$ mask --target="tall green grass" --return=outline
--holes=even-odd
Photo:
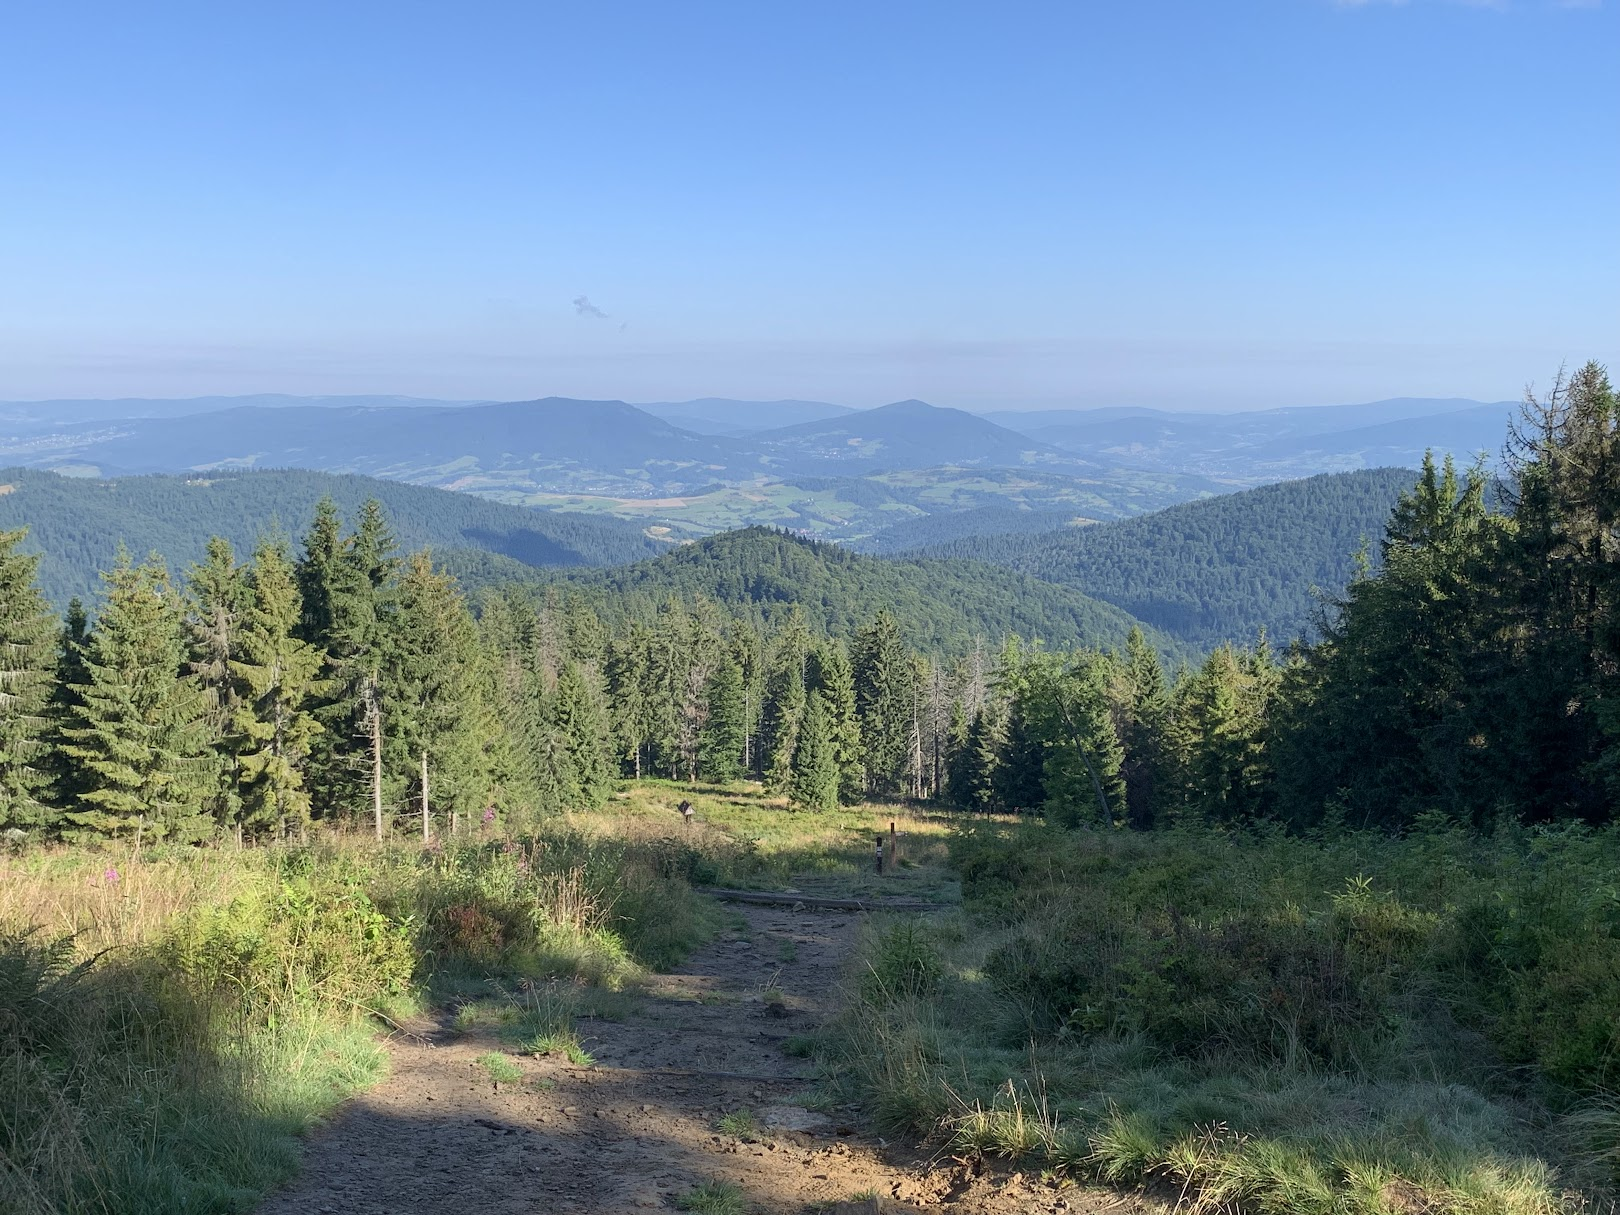
[[[1434,824],[1404,841],[1363,835],[1320,841],[1188,831],[1156,835],[1060,831],[1040,826],[966,829],[951,846],[967,899],[967,916],[930,925],[902,921],[870,934],[850,984],[850,1009],[826,1047],[844,1092],[862,1098],[884,1124],[946,1139],[958,1150],[1024,1158],[1104,1181],[1167,1181],[1194,1208],[1237,1207],[1258,1212],[1550,1212],[1610,1191],[1620,1159],[1620,896],[1620,834],[1571,828],[1476,838]]]
[[[296,1168],[296,1135],[382,1071],[376,1013],[397,1015],[437,984],[515,975],[576,978],[619,988],[646,969],[670,965],[709,931],[712,913],[684,879],[693,861],[673,848],[583,835],[559,825],[529,837],[421,849],[333,839],[307,847],[110,855],[61,851],[0,860],[0,1208],[16,1215],[135,1215],[243,1211]]]

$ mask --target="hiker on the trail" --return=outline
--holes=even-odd
[[[693,819],[694,811],[692,806],[689,801],[683,799],[679,804],[677,808],[684,821],[689,827]]]

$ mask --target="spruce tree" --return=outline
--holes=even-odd
[[[184,841],[204,838],[213,827],[204,810],[208,792],[206,705],[194,681],[181,675],[186,652],[182,633],[183,608],[157,555],[136,568],[122,552],[114,569],[106,575],[107,596],[85,649],[85,678],[62,733],[64,749],[81,771],[84,790],[76,807],[64,812],[66,824],[94,834],[135,833]]]
[[[827,640],[812,650],[807,668],[806,687],[820,693],[823,698],[828,718],[830,740],[839,770],[839,800],[847,805],[857,803],[865,796],[864,769],[853,673],[848,653],[840,640]]]
[[[411,815],[421,814],[423,758],[428,772],[429,816],[435,807],[449,815],[481,810],[491,791],[489,742],[500,725],[491,710],[491,684],[473,619],[452,577],[435,569],[426,551],[411,556],[399,581],[397,615],[392,621],[387,651],[388,665],[382,672],[384,750],[389,792],[408,803]]]
[[[655,729],[653,717],[651,679],[651,638],[648,630],[638,621],[631,621],[621,635],[611,641],[608,648],[606,669],[612,712],[612,722],[620,763],[638,780],[650,766],[652,742]]]
[[[223,827],[236,828],[240,822],[240,775],[235,744],[236,718],[240,705],[238,680],[231,669],[249,596],[243,572],[228,541],[216,536],[208,541],[205,560],[188,571],[187,583],[191,601],[186,620],[189,670],[203,696],[210,748],[208,814]]]
[[[75,721],[75,707],[82,704],[81,691],[89,679],[86,657],[89,635],[88,618],[81,600],[75,597],[70,602],[58,632],[54,678],[47,707],[48,729],[48,748],[42,758],[49,777],[50,801],[59,811],[76,807],[87,788],[87,773],[65,751],[63,730]]]
[[[880,796],[897,796],[904,791],[911,760],[912,688],[913,668],[893,615],[885,608],[857,635],[853,655],[853,677],[867,790]]]
[[[314,608],[304,604],[302,638],[326,654],[322,680],[327,689],[314,710],[322,730],[312,738],[309,787],[317,800],[312,808],[317,814],[356,813],[368,806],[379,839],[384,829],[387,774],[384,755],[383,672],[389,661],[395,623],[398,558],[379,502],[367,500],[353,534],[341,541],[335,554],[331,550],[331,531],[336,511],[319,511],[297,574],[302,594],[313,595]]]
[[[300,623],[297,636],[323,650],[330,649],[338,622],[338,601],[344,593],[344,544],[341,520],[335,504],[329,495],[323,495],[316,505],[313,520],[303,540],[303,550],[296,567],[296,578],[300,599]]]
[[[1018,813],[1034,812],[1046,804],[1046,741],[1037,723],[1036,693],[1030,682],[1031,661],[1015,640],[1008,640],[998,661],[996,677],[996,690],[1004,705],[994,738],[997,748],[997,759],[990,767],[990,801],[1000,810]]]
[[[759,763],[766,788],[774,793],[787,793],[791,779],[793,760],[806,703],[805,671],[810,649],[810,636],[803,616],[795,604],[778,635],[762,692]]]
[[[568,791],[564,809],[598,809],[611,795],[615,777],[605,697],[596,680],[593,666],[566,661],[557,677],[550,726],[556,733],[564,769],[558,784]]]
[[[976,713],[971,721],[961,769],[965,809],[984,813],[1007,810],[1010,804],[1000,798],[1003,789],[1002,770],[1008,740],[1005,705],[991,699]]]
[[[296,636],[302,619],[301,604],[293,566],[282,542],[269,540],[258,547],[249,576],[249,603],[230,667],[241,691],[234,721],[241,793],[241,829],[256,833],[273,831],[282,837],[307,825],[312,800],[306,785],[306,767],[312,738],[321,730],[311,710],[323,687],[319,677],[326,657],[316,647]]]
[[[1111,828],[1122,801],[1123,787],[1119,777],[1122,754],[1115,729],[1109,694],[1111,663],[1106,656],[1085,650],[1066,655],[1034,654],[1027,659],[1023,680],[1027,727],[1038,742],[1043,756],[1042,783],[1045,797],[1042,806],[1049,820],[1068,826],[1095,824]]]
[[[765,687],[761,736],[764,755],[764,783],[769,792],[787,793],[792,778],[793,762],[806,705],[806,694],[799,654],[790,651],[783,655],[768,677]]]
[[[1160,816],[1161,800],[1168,794],[1166,741],[1169,713],[1169,690],[1158,654],[1146,640],[1140,628],[1133,626],[1127,637],[1125,664],[1128,702],[1123,741],[1124,751],[1122,774],[1125,783],[1126,821],[1137,830],[1152,828]]]
[[[734,658],[727,652],[710,675],[705,692],[706,717],[700,746],[699,767],[704,780],[726,784],[741,776],[745,738],[743,671]]]
[[[787,792],[793,805],[813,810],[830,810],[838,805],[839,769],[830,729],[829,717],[824,696],[818,691],[808,695],[796,741]]]
[[[54,622],[35,580],[39,557],[18,552],[26,530],[0,531],[0,829],[34,830],[47,825],[54,816],[44,801],[51,774],[44,762],[51,726],[47,712],[55,666]]]

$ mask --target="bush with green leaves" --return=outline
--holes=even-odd
[[[1200,1209],[1232,1206],[1272,1215],[1383,1215],[1392,1209],[1542,1215],[1565,1209],[1565,1190],[1605,1203],[1617,1176],[1615,1137],[1620,990],[1620,831],[1573,827],[1508,829],[1483,839],[1431,819],[1403,839],[1358,832],[1323,838],[1191,828],[1155,833],[981,824],[957,832],[951,850],[966,893],[964,916],[912,931],[898,925],[869,933],[851,978],[855,998],[817,1048],[832,1077],[829,1099],[860,1099],[882,1126],[940,1138],[956,1151],[1033,1158],[1043,1166],[1116,1183],[1168,1178]],[[921,941],[933,946],[936,969],[912,969]],[[892,975],[933,974],[904,992]]]

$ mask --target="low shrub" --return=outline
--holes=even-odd
[[[1620,1140],[1614,1111],[1620,1004],[1620,832],[1565,828],[1474,837],[1433,821],[1405,840],[1355,834],[1320,840],[1187,829],[1152,834],[978,825],[957,832],[950,849],[967,898],[962,921],[871,932],[851,976],[849,1007],[817,1048],[832,1075],[830,1099],[860,1099],[882,1126],[940,1137],[956,1151],[1031,1158],[1043,1166],[1109,1182],[1169,1181],[1192,1209],[1240,1209],[1271,1215],[1416,1211],[1545,1215],[1611,1199]]]
[[[453,843],[426,849],[340,840],[239,852],[175,849],[112,856],[72,850],[0,857],[0,1210],[21,1215],[147,1215],[245,1210],[296,1167],[296,1136],[383,1067],[370,1012],[408,1003],[424,985],[504,976],[622,984],[647,967],[668,966],[710,931],[712,913],[687,885],[679,852],[571,831],[560,824],[519,840]],[[533,993],[512,1018],[516,1046],[527,1051],[557,1050],[588,1064],[565,1010],[545,1007]],[[530,983],[530,993],[556,992],[560,984]]]

